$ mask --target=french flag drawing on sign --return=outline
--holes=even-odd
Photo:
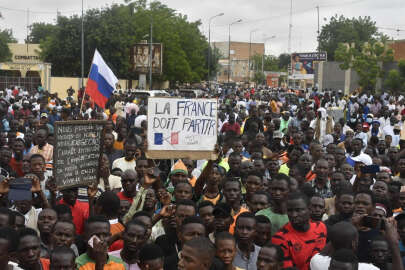
[[[171,133],[171,143],[172,145],[177,144],[178,144],[178,134],[180,133],[176,132],[175,133]]]

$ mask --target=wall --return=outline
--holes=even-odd
[[[65,91],[71,87],[76,91],[75,96],[77,95],[77,91],[81,86],[80,82],[80,78],[70,77],[51,77],[50,81],[51,85],[50,90],[51,93],[57,93],[59,98],[66,98],[68,93]],[[153,84],[153,89],[169,89],[169,84],[168,80],[163,82],[157,82]],[[120,79],[118,83],[121,87],[121,89],[128,89],[129,81],[127,80]],[[134,89],[138,84],[138,80],[132,80],[132,86]],[[87,82],[87,77],[84,80],[84,87]],[[149,87],[147,84],[147,89]]]
[[[388,46],[394,50],[394,61],[405,60],[405,40],[397,40],[395,41],[390,41],[392,42],[388,43]]]

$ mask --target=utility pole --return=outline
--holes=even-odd
[[[251,52],[252,38],[252,34],[258,30],[259,29],[255,29],[251,31],[250,30],[249,46],[249,50],[248,65],[248,82],[250,82],[250,73],[251,57]]]
[[[223,14],[225,13],[221,13],[219,14],[218,14],[209,18],[209,40],[208,57],[208,86],[210,89],[211,72],[211,45],[210,41],[211,41],[210,35],[211,31],[210,32],[212,18],[213,19],[217,17],[225,15]]]
[[[27,16],[26,21],[27,19],[26,26],[26,45],[27,43],[26,47],[27,53],[28,56],[29,40],[29,9],[27,9]]]
[[[83,0],[82,1],[81,18],[81,88],[85,87],[84,86],[84,19],[83,4]],[[84,100],[84,95],[83,98]]]
[[[292,14],[293,0],[291,0],[290,3],[290,13],[289,24],[289,28],[288,45],[288,52],[291,57],[291,43],[292,27]],[[289,86],[289,70],[287,73],[287,89]],[[291,59],[290,61],[290,66],[291,64]]]
[[[152,82],[153,84],[152,77],[152,46],[153,38],[152,40],[153,30],[153,20],[152,13],[151,14],[150,32],[149,55],[149,90],[152,90]],[[152,12],[152,8],[151,11]]]
[[[319,6],[316,6],[317,10],[318,24],[317,36],[318,42],[318,52],[320,52],[320,19]]]
[[[232,25],[236,23],[238,23],[242,21],[242,19],[238,19],[238,20],[233,22],[230,24],[229,25],[229,30],[228,34],[229,32],[228,47],[228,85],[230,81],[231,64],[231,59],[230,55],[231,49],[230,51],[231,41],[231,35],[230,30]]]

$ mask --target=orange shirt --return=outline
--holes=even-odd
[[[239,215],[244,212],[249,212],[249,210],[247,208],[241,207],[238,213],[232,213],[234,214],[232,215],[234,220],[232,224],[231,224],[229,229],[229,233],[234,234],[234,232],[236,224],[236,220]],[[233,212],[233,210],[231,211]]]
[[[40,262],[42,266],[42,269],[45,270],[49,270],[50,268],[50,261],[49,259],[41,258],[40,257]]]

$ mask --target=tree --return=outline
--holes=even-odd
[[[287,71],[288,67],[291,61],[291,55],[286,53],[282,53],[284,54],[280,54],[278,58],[279,62],[278,60],[279,70],[282,71]]]
[[[331,18],[329,23],[323,26],[319,38],[319,46],[321,51],[326,51],[328,55],[328,60],[335,61],[335,51],[337,50],[340,43],[354,43],[357,49],[359,50],[364,42],[374,42],[381,38],[383,35],[379,33],[375,22],[369,17],[347,18],[342,15],[340,16],[336,15]]]
[[[40,43],[40,42],[45,40],[48,36],[52,36],[55,32],[57,28],[57,26],[53,24],[48,23],[44,23],[40,22],[42,23],[33,23],[30,27],[30,34],[28,38],[29,43]]]
[[[385,43],[379,42],[373,42],[371,43],[363,43],[362,45],[354,44],[350,45],[341,43],[335,53],[336,60],[341,62],[340,67],[341,69],[346,70],[350,68],[354,69],[357,73],[359,77],[359,85],[365,90],[375,90],[377,78],[382,78],[383,75],[382,64],[393,60],[393,53],[392,49],[388,49]],[[360,46],[360,50],[356,48]]]
[[[4,30],[0,30],[0,62],[9,61],[11,60],[11,57],[12,55],[8,45],[8,43],[15,43],[16,41],[17,40],[13,37],[12,32],[10,29],[6,29]]]
[[[118,77],[135,79],[137,75],[131,70],[130,55],[131,47],[142,40],[149,39],[150,26],[151,22],[153,26],[153,43],[163,43],[163,74],[154,76],[154,80],[168,80],[172,82],[195,82],[207,78],[207,61],[208,43],[199,29],[201,21],[189,22],[187,17],[180,14],[157,1],[152,2],[147,9],[146,0],[138,0],[125,5],[114,5],[105,8],[88,10],[84,16],[85,58],[85,74],[88,73],[94,52],[97,47],[104,59]],[[81,19],[77,16],[66,17],[60,16],[54,28],[43,25],[35,25],[37,30],[33,38],[41,40],[42,60],[53,63],[53,74],[61,76],[80,76],[80,40]],[[212,70],[216,68],[218,56],[212,62]],[[43,38],[45,32],[49,33]]]
[[[265,77],[264,73],[260,71],[256,71],[254,74],[254,78],[253,79],[256,84],[264,84],[265,78]]]
[[[402,79],[398,70],[393,69],[391,70],[390,70],[384,84],[392,93],[398,93],[401,89],[403,86],[403,77]]]

